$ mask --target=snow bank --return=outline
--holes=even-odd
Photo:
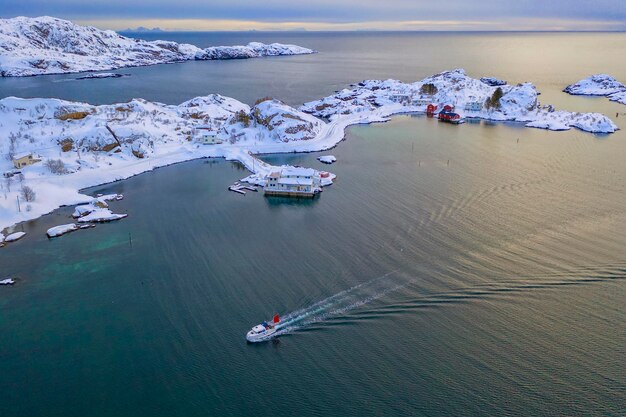
[[[90,213],[78,219],[78,222],[82,223],[93,222],[106,222],[118,220],[127,217],[127,214],[117,214],[113,213],[107,208],[97,208]]]
[[[333,163],[337,160],[335,156],[331,155],[324,155],[326,156],[321,156],[317,158],[320,162],[328,164],[332,164]]]
[[[11,234],[10,234],[5,238],[5,242],[13,242],[18,240],[24,237],[27,234],[24,232],[16,232]]]
[[[70,224],[66,224],[53,227],[47,230],[47,233],[46,233],[49,238],[57,237],[73,231],[78,230],[78,226],[76,224],[72,223]]]
[[[108,70],[126,67],[142,66],[191,60],[256,58],[263,56],[293,55],[315,53],[312,50],[294,45],[251,43],[245,46],[224,46],[202,49],[192,45],[160,40],[154,41],[147,41],[125,37],[109,30],[102,30],[89,26],[81,26],[65,20],[45,16],[36,18],[18,17],[10,19],[0,19],[0,76],[26,76]],[[89,78],[103,78],[97,75]]]

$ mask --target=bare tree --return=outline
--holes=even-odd
[[[49,169],[51,173],[58,175],[68,174],[68,171],[65,166],[64,162],[60,159],[48,159],[45,164],[48,169]]]
[[[36,196],[36,194],[32,188],[28,186],[24,185],[23,185],[21,189],[21,193],[23,198],[26,202],[31,202],[35,200]]]

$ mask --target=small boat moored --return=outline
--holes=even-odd
[[[247,341],[251,343],[267,341],[272,335],[276,333],[278,323],[280,322],[280,318],[278,314],[276,314],[271,322],[269,323],[265,321],[253,327],[246,335]]]

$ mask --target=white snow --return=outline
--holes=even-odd
[[[313,50],[294,45],[251,43],[245,46],[219,46],[202,49],[192,45],[160,40],[154,41],[147,41],[125,37],[109,30],[102,30],[89,26],[81,26],[65,20],[45,16],[36,18],[18,17],[8,19],[0,19],[0,76],[26,76],[108,70],[126,67],[141,66],[192,60],[236,59],[284,55],[311,54]]]
[[[321,156],[317,158],[320,162],[328,164],[332,164],[333,163],[337,160],[335,156],[331,155],[324,155],[326,156]]]
[[[371,80],[365,81],[352,88],[343,90],[331,96],[305,104],[300,109],[316,116],[328,118],[332,120],[347,115],[369,114],[376,110],[384,114],[407,112],[425,112],[426,105],[413,105],[412,99],[407,103],[396,103],[391,97],[404,96],[415,99],[422,96],[421,87],[425,84],[433,84],[438,91],[430,97],[430,102],[440,109],[446,104],[454,105],[457,113],[465,117],[464,108],[468,102],[485,103],[499,88],[502,92],[499,108],[488,108],[484,105],[481,111],[472,111],[470,116],[487,120],[524,122],[528,127],[538,127],[557,130],[574,127],[593,133],[613,133],[618,127],[606,116],[596,113],[582,113],[562,111],[556,111],[550,106],[542,106],[538,99],[538,93],[533,83],[523,83],[515,86],[505,85],[496,87],[487,85],[479,80],[468,77],[463,69],[456,69],[431,76],[415,83],[409,84],[394,80]]]
[[[15,280],[14,280],[10,278],[6,279],[0,280],[0,285],[11,285],[15,284]]]
[[[618,103],[622,104],[626,104],[626,88],[624,91],[616,92],[608,96],[609,100],[618,102]]]
[[[331,149],[344,139],[346,129],[349,125],[387,121],[394,114],[425,111],[425,104],[416,105],[393,101],[392,97],[422,98],[421,88],[426,82],[437,86],[437,92],[429,98],[431,102],[440,105],[453,104],[461,115],[467,101],[483,103],[500,87],[503,94],[499,101],[500,107],[472,112],[472,116],[488,120],[506,120],[522,122],[528,126],[556,130],[575,128],[591,132],[612,133],[618,128],[607,116],[596,113],[578,113],[554,110],[551,106],[541,106],[534,86],[530,83],[492,87],[467,76],[463,70],[452,70],[413,83],[369,80],[325,98],[305,104],[297,110],[275,99],[264,100],[251,107],[234,99],[216,95],[197,97],[176,106],[135,99],[125,103],[98,106],[55,99],[23,99],[8,97],[0,100],[0,137],[11,140],[0,140],[0,154],[30,152],[38,154],[42,162],[22,168],[23,180],[2,178],[0,189],[5,198],[0,198],[0,230],[13,224],[38,217],[63,205],[77,205],[74,215],[84,222],[113,219],[121,216],[105,210],[107,201],[117,198],[115,194],[95,198],[79,193],[81,189],[130,177],[159,167],[197,158],[218,157],[241,162],[252,174],[242,180],[252,184],[264,185],[266,175],[286,167],[276,167],[259,160],[255,155],[272,153],[317,152]],[[197,129],[212,132],[221,143],[205,146],[195,140]],[[22,185],[32,187],[37,197],[31,202],[21,201],[21,212],[16,203]],[[12,168],[11,161],[0,157],[0,173]],[[322,179],[324,185],[330,185],[335,177],[332,173]],[[52,163],[62,167],[55,174],[46,166]]]
[[[51,238],[53,237],[57,237],[62,235],[73,231],[78,230],[78,226],[76,224],[72,223],[70,224],[66,224],[53,227],[47,230],[47,236]]]
[[[79,80],[92,79],[113,78],[120,78],[122,77],[129,76],[128,74],[112,73],[97,73],[93,74],[89,74],[79,77],[75,78]]]
[[[591,95],[606,96],[614,93],[626,91],[626,86],[608,74],[596,74],[579,81],[566,87],[563,91],[573,95]]]
[[[95,208],[94,206],[90,204],[85,204],[87,205],[80,205],[76,206],[74,211],[72,215],[72,217],[77,218],[88,214],[92,212]]]
[[[618,81],[613,77],[607,74],[596,74],[579,81],[566,87],[563,91],[573,95],[606,96],[612,101],[615,101],[621,104],[626,104],[626,85]]]
[[[10,234],[5,238],[5,242],[13,242],[18,240],[24,237],[27,234],[24,232],[16,232],[11,234]]]
[[[490,86],[500,86],[505,85],[508,83],[506,81],[493,77],[482,77],[481,76],[480,81]]]
[[[110,209],[106,208],[98,208],[90,213],[78,219],[78,222],[82,223],[93,222],[107,222],[121,219],[127,217],[127,214],[118,214],[112,213]]]

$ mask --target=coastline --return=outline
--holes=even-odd
[[[396,81],[366,81],[328,97],[302,105],[298,111],[274,99],[264,99],[251,108],[233,99],[216,95],[194,98],[178,106],[169,106],[138,99],[128,103],[99,106],[52,99],[24,99],[8,98],[0,100],[0,105],[14,117],[4,126],[8,137],[17,129],[10,127],[42,123],[41,128],[55,128],[64,133],[20,150],[53,144],[47,158],[61,156],[61,135],[89,137],[88,149],[103,149],[104,140],[110,140],[110,122],[118,134],[128,135],[120,141],[114,134],[117,144],[105,152],[94,150],[76,150],[79,158],[77,168],[69,174],[53,175],[41,165],[29,167],[24,183],[41,193],[43,198],[33,204],[30,211],[16,212],[10,209],[10,202],[0,207],[0,228],[12,230],[16,224],[50,213],[59,207],[85,203],[93,198],[80,192],[87,188],[126,179],[157,168],[201,158],[222,158],[239,162],[252,173],[241,180],[261,186],[267,173],[279,169],[263,162],[254,155],[326,151],[345,139],[345,129],[351,125],[384,122],[396,114],[425,114],[425,106],[394,102],[392,98],[401,91],[418,89],[428,82],[437,82],[440,86],[439,97],[430,97],[435,102],[458,102],[456,95],[459,79],[467,87],[460,92],[488,95],[495,89],[465,75],[464,70],[455,70],[438,74],[413,84],[407,84]],[[465,116],[481,120],[520,122],[526,126],[554,130],[566,130],[574,127],[591,132],[611,133],[618,128],[607,117],[596,113],[572,113],[539,107],[535,87],[529,84],[506,86],[505,99],[509,93],[514,97],[503,110],[476,112]],[[205,120],[220,140],[218,144],[204,145],[193,139],[190,131],[201,129]],[[59,121],[60,110],[84,114],[80,120]],[[240,122],[242,115],[254,119],[254,123]],[[530,102],[534,110],[529,111],[523,106]],[[30,115],[26,118],[22,114],[30,107]],[[72,157],[64,155],[66,162]],[[15,203],[15,196],[8,200]]]

